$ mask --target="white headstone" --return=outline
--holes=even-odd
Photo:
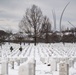
[[[29,75],[35,75],[35,71],[36,61],[35,60],[31,60],[31,62],[28,62],[29,70]]]
[[[59,67],[59,75],[69,75],[69,65],[68,64],[64,62],[60,62]]]
[[[0,49],[0,57],[2,57],[2,54]]]
[[[19,67],[20,65],[20,60],[18,58],[17,63]]]
[[[48,66],[50,64],[49,59],[49,57],[45,57],[45,62]]]
[[[74,67],[74,60],[73,59],[69,59],[69,67]]]
[[[24,64],[20,65],[18,73],[20,73],[17,75],[35,75],[35,60],[31,59],[33,60],[27,61],[27,63],[22,63]]]
[[[68,65],[69,63],[69,58],[65,58],[67,57],[63,58],[61,58],[63,57],[59,58],[59,60],[67,63]]]
[[[57,71],[57,63],[55,59],[51,58],[50,58],[51,70],[52,71]]]
[[[20,58],[20,63],[24,63],[27,59],[28,58]]]
[[[14,61],[11,61],[11,68],[14,69]]]
[[[45,59],[44,57],[40,57],[40,61],[45,64],[46,64]]]
[[[1,66],[1,74],[4,75],[8,75],[8,62],[4,60],[3,59]]]
[[[23,63],[23,59],[21,57],[20,59],[20,63]]]

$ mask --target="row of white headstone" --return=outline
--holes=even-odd
[[[11,68],[14,69],[14,63],[17,62],[18,66],[21,66],[19,65],[23,63],[29,58],[2,58],[0,62],[1,66],[1,70],[0,68],[1,72],[1,75],[8,75],[8,64],[11,64]]]
[[[21,66],[19,67],[18,75],[35,75],[35,65],[36,65],[36,61],[34,59],[29,59],[27,62],[25,62],[25,59],[22,58],[21,60],[15,59],[14,60],[12,59],[10,60],[10,62],[12,66],[12,69],[14,69],[14,62],[17,61],[18,65]],[[69,67],[73,66],[74,65],[74,62],[73,59],[69,59],[69,62],[68,59],[64,59],[64,58],[59,58],[60,59],[52,58],[50,59],[51,71],[50,72],[57,71],[57,65],[59,63],[59,75],[69,75]],[[1,62],[1,75],[8,75],[8,60],[2,60],[2,62]],[[41,60],[42,62],[45,62],[45,60],[43,60],[43,58],[41,58]],[[21,62],[21,65],[20,65]],[[14,60],[16,60],[14,61]]]
[[[42,62],[42,63],[46,64],[50,64],[51,68],[51,73],[54,71],[59,71],[59,75],[69,75],[69,68],[72,67],[74,68],[74,63],[76,62],[76,58],[48,58],[40,57],[40,59]],[[59,66],[59,67],[58,68],[58,66]]]

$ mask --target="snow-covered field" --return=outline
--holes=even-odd
[[[4,46],[3,44],[1,48],[0,46],[0,57],[1,55],[0,60],[0,75],[1,73],[1,63],[3,59],[3,58],[8,60],[9,64],[8,65],[9,70],[8,68],[8,75],[18,75],[19,68],[21,64],[22,64],[31,58],[34,58],[36,60],[36,64],[35,75],[59,75],[59,66],[58,68],[59,62],[57,65],[57,69],[58,70],[54,71],[51,72],[52,67],[47,65],[51,64],[50,63],[50,59],[53,58],[57,60],[57,61],[69,59],[67,60],[73,60],[74,64],[72,66],[70,63],[69,70],[69,75],[76,75],[76,43],[64,43],[66,44],[60,43],[54,43],[46,44],[42,43],[42,44],[40,43],[36,45],[38,46],[34,46],[34,45],[33,43],[29,45],[28,43],[24,44],[26,45],[22,44],[21,43],[22,51],[19,50],[20,46],[20,44],[10,43],[11,44],[6,43]],[[11,61],[12,59],[15,63],[14,64],[14,69],[11,68],[10,60]],[[13,51],[11,53],[10,49],[11,45],[13,47]],[[19,64],[15,61],[19,59],[20,61],[20,65],[17,65]]]

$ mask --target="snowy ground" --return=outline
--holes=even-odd
[[[52,72],[51,71],[51,66],[48,66],[49,63],[47,58],[64,58],[66,57],[69,58],[67,57],[72,58],[76,58],[76,43],[64,43],[66,44],[61,43],[57,43],[53,44],[54,43],[48,44],[37,44],[37,46],[34,46],[34,44],[30,44],[30,46],[27,42],[24,46],[24,44],[21,44],[21,45],[23,49],[21,53],[19,50],[20,45],[19,44],[15,44],[11,43],[10,46],[7,42],[6,44],[1,47],[3,48],[0,48],[1,54],[0,52],[0,56],[8,58],[13,58],[13,59],[17,58],[21,59],[19,58],[27,58],[28,56],[28,59],[32,57],[35,57],[36,62],[36,66],[35,73],[37,75],[59,75],[59,70]],[[15,62],[15,66],[14,69],[11,69],[11,65],[9,63],[8,67],[9,65],[8,75],[18,75],[18,71],[19,67],[17,64],[17,62]],[[74,68],[72,65],[69,69],[69,75],[76,75],[76,61],[74,64]],[[46,58],[46,64],[45,64],[41,61],[41,57]],[[11,45],[14,49],[11,53],[10,49],[10,47]],[[1,73],[1,63],[0,64],[0,75]],[[1,62],[1,59],[0,61]]]

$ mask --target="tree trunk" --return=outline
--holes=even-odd
[[[49,39],[48,38],[48,26],[47,24],[46,35],[46,42],[47,44]]]
[[[34,40],[35,40],[34,46],[35,45],[36,47],[36,35]]]
[[[36,24],[34,27],[34,34],[35,32],[34,37],[34,44],[36,47],[36,40],[37,42],[36,37]]]

